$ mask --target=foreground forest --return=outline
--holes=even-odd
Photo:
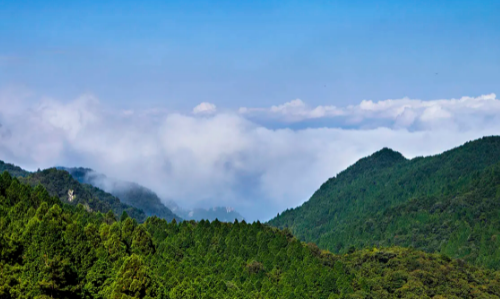
[[[308,201],[298,208],[287,210],[268,223],[279,228],[289,228],[299,239],[316,243],[322,248],[339,253],[346,253],[352,248],[365,248],[389,246],[410,246],[428,252],[442,253],[453,258],[460,258],[474,264],[500,270],[500,137],[485,137],[438,155],[430,157],[420,157],[408,160],[399,153],[388,149],[384,149],[368,157],[362,159],[321,186]]]
[[[416,250],[397,247],[356,251],[346,255],[336,255],[320,250],[316,245],[299,242],[288,230],[279,230],[257,222],[250,224],[243,222],[228,223],[200,221],[168,222],[153,216],[141,224],[124,213],[116,220],[113,213],[88,212],[81,204],[74,206],[61,202],[59,198],[53,197],[40,185],[33,188],[4,172],[0,177],[0,298],[265,298],[498,298],[500,294],[500,273],[484,270],[440,254],[428,254]]]

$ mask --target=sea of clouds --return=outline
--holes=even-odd
[[[4,91],[0,93],[0,159],[31,170],[56,166],[84,166],[118,179],[136,182],[153,190],[165,200],[172,199],[184,208],[219,206],[232,206],[247,219],[265,221],[287,208],[298,206],[309,198],[322,183],[358,160],[384,147],[389,147],[400,152],[407,158],[436,154],[482,136],[500,134],[500,101],[495,94],[428,101],[406,98],[374,102],[365,100],[356,105],[337,107],[330,105],[310,107],[302,100],[294,100],[284,104],[267,107],[243,107],[235,111],[220,109],[213,104],[204,102],[187,112],[168,111],[168,107],[145,110],[124,110],[106,105],[94,95],[86,94],[73,99],[34,98],[28,93]]]

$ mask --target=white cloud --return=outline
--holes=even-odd
[[[463,97],[459,99],[425,101],[406,98],[394,100],[387,100],[376,102],[364,100],[359,104],[340,108],[333,106],[318,106],[313,109],[300,100],[294,100],[285,104],[268,108],[240,108],[240,114],[255,117],[271,117],[281,119],[286,122],[293,121],[297,122],[320,118],[326,118],[341,124],[376,125],[381,121],[388,122],[387,126],[395,128],[407,128],[413,130],[427,129],[440,126],[457,126],[466,128],[474,124],[469,118],[477,119],[477,125],[483,125],[482,121],[488,117],[497,117],[500,113],[500,101],[494,93],[477,97]]]
[[[91,167],[112,177],[137,182],[152,189],[165,199],[172,198],[183,207],[230,205],[248,218],[265,220],[287,208],[298,205],[304,201],[326,180],[364,156],[386,146],[402,152],[407,157],[435,154],[461,144],[465,141],[500,132],[499,105],[495,95],[455,100],[423,101],[405,99],[376,102],[365,101],[358,105],[344,108],[321,106],[310,109],[301,100],[275,107],[264,112],[296,117],[300,119],[318,117],[358,117],[361,121],[358,128],[344,129],[340,127],[292,129],[270,129],[246,118],[240,113],[216,113],[203,117],[168,112],[163,109],[139,111],[106,110],[95,97],[87,95],[70,102],[42,99],[34,105],[12,96],[11,101],[17,101],[15,109],[3,104],[0,108],[0,158],[32,169],[58,165]],[[370,126],[370,122],[386,119],[393,121],[387,126]],[[332,116],[340,113],[344,116]]]
[[[195,114],[212,114],[216,113],[217,109],[216,110],[216,105],[211,103],[205,102],[203,102],[201,103],[195,107],[193,109],[192,113]]]

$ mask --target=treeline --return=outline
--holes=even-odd
[[[353,247],[358,249],[385,246],[409,246],[429,252],[439,252],[454,258],[462,258],[474,264],[500,270],[500,174],[500,137],[485,137],[439,155],[424,158],[420,157],[408,160],[398,153],[388,149],[384,149],[358,162],[322,185],[309,200],[300,207],[286,211],[269,222],[280,228],[288,228],[302,240],[317,243],[320,247],[339,253],[345,253]]]
[[[394,248],[363,250],[340,256],[321,250],[315,245],[300,242],[289,231],[272,228],[257,222],[250,224],[243,222],[228,223],[200,221],[167,222],[154,216],[141,224],[124,213],[117,220],[113,213],[88,212],[83,205],[74,206],[61,202],[59,198],[53,197],[40,185],[33,188],[4,172],[0,178],[0,298],[264,298],[498,298],[500,294],[500,273],[470,266],[459,260],[451,260],[446,255],[427,254],[411,249]]]

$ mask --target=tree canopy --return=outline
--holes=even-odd
[[[353,247],[357,249],[388,246],[409,246],[429,252],[443,253],[451,257],[464,259],[472,263],[500,270],[500,171],[500,137],[485,137],[438,155],[429,157],[419,157],[409,160],[398,153],[389,149],[384,149],[360,160],[349,168],[324,183],[305,204],[295,209],[289,209],[270,221],[269,224],[281,228],[288,228],[301,240],[317,243],[319,247],[338,253],[346,253]]]
[[[200,221],[169,222],[152,216],[141,224],[123,212],[119,221],[114,213],[89,212],[81,203],[76,206],[62,201],[39,184],[33,188],[4,172],[0,178],[0,298],[269,298],[497,298],[500,294],[500,273],[479,268],[441,254],[429,254],[418,250],[395,247],[363,250],[344,255],[337,255],[319,249],[316,245],[299,241],[287,229],[281,230],[256,222],[250,224],[243,221],[231,223]]]

